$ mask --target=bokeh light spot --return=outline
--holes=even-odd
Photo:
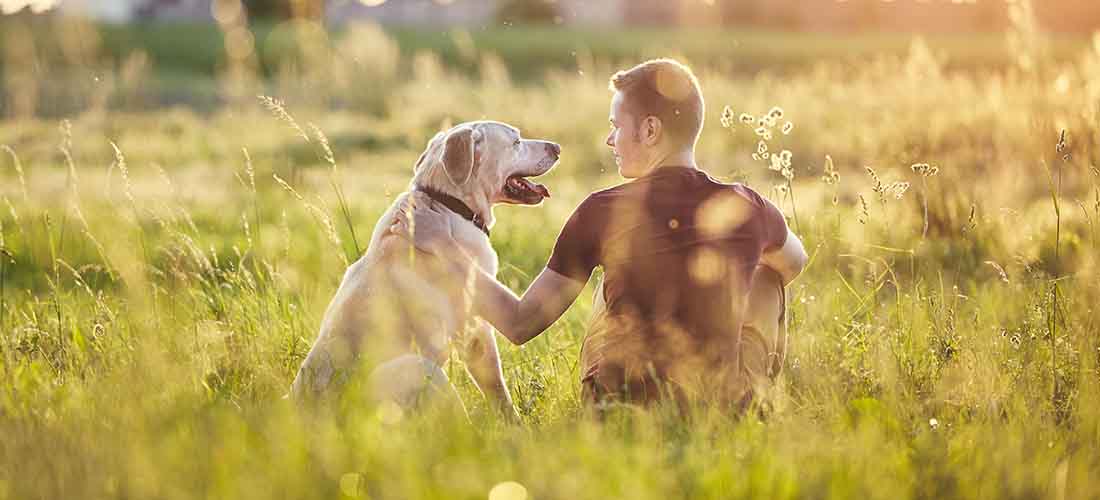
[[[725,194],[711,197],[701,204],[696,214],[696,226],[702,235],[709,237],[720,237],[727,234],[748,221],[751,215],[750,205],[735,194]]]
[[[490,491],[488,496],[489,500],[526,500],[528,497],[527,489],[520,483],[512,481],[507,481],[495,485]]]
[[[707,285],[715,283],[725,278],[727,270],[726,262],[718,251],[708,247],[703,247],[690,256],[688,264],[688,272],[692,279],[702,285]]]

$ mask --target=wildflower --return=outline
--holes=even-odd
[[[910,182],[898,181],[900,182],[894,182],[888,185],[887,186],[885,192],[889,194],[892,194],[895,198],[900,200],[910,187]]]
[[[762,154],[768,152],[768,147],[766,142],[762,140],[758,142],[757,151],[757,153]]]
[[[790,166],[793,157],[793,153],[788,150],[783,150],[780,154],[781,161],[787,166]]]
[[[824,168],[824,173],[822,180],[827,184],[836,184],[839,180],[839,174],[835,168],[833,161],[830,155],[826,155],[826,160]]]
[[[774,121],[780,119],[784,116],[784,112],[782,108],[777,106],[772,108],[769,112],[767,116],[771,117]]]
[[[784,135],[788,135],[793,129],[794,125],[792,124],[794,123],[787,121],[782,128],[782,132]]]
[[[724,107],[721,117],[721,123],[723,128],[730,128],[733,123],[733,112],[729,105]]]
[[[930,177],[934,176],[938,174],[939,168],[935,166],[925,163],[917,163],[910,166],[912,171],[923,177]]]
[[[741,123],[752,126],[755,122],[755,117],[751,115],[746,113],[742,113],[739,118]]]
[[[769,114],[762,117],[759,120],[762,125],[771,128],[776,125],[776,120],[773,116]]]

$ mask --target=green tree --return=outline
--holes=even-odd
[[[298,18],[319,19],[323,17],[324,7],[324,0],[242,0],[252,18],[268,18],[281,19]]]
[[[557,4],[544,0],[506,0],[497,11],[497,19],[501,22],[508,22],[518,24],[542,24],[551,23],[559,14]]]

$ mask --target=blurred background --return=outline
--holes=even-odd
[[[332,0],[0,0],[0,437],[0,498],[483,498],[497,482],[517,480],[540,498],[947,498],[1096,497],[1100,419],[1100,287],[1100,4],[1095,0]],[[680,58],[699,74],[708,110],[696,158],[719,180],[745,182],[778,203],[814,258],[789,291],[791,342],[773,418],[631,426],[571,427],[579,420],[578,355],[590,309],[591,288],[548,332],[521,348],[500,341],[505,374],[524,422],[539,432],[492,433],[460,423],[400,427],[401,415],[350,405],[337,430],[300,424],[281,400],[318,331],[320,319],[348,264],[361,255],[378,217],[408,184],[413,163],[436,131],[463,121],[494,118],[563,145],[562,161],[542,180],[555,195],[538,208],[500,207],[492,238],[505,284],[519,291],[543,268],[561,224],[591,191],[620,182],[606,144],[611,72],[661,56]],[[476,423],[495,420],[456,359],[446,367]]]
[[[446,67],[471,76],[498,62],[520,83],[529,83],[557,70],[575,71],[595,62],[626,64],[652,55],[675,55],[734,76],[761,71],[792,71],[823,62],[861,63],[878,54],[906,55],[914,35],[925,35],[933,51],[943,52],[949,69],[1001,69],[1018,61],[1025,47],[1004,44],[1004,32],[1023,27],[1022,37],[1042,32],[1050,36],[1053,50],[1045,56],[1063,60],[1086,43],[1090,33],[1100,27],[1100,6],[1090,0],[1046,0],[1037,5],[1011,0],[599,0],[1,0],[2,116],[61,115],[98,105],[134,109],[181,103],[206,110],[274,83],[284,83],[282,97],[293,103],[301,92],[344,106],[363,99],[343,91],[318,95],[320,80],[307,91],[290,92],[288,80],[329,64],[366,71],[358,75],[380,80],[410,73],[408,61],[418,54],[430,54]],[[330,73],[319,80],[342,79]]]

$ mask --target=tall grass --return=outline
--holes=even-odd
[[[549,138],[563,144],[563,163],[544,180],[556,195],[539,209],[500,208],[493,236],[504,284],[522,290],[542,268],[561,224],[589,191],[617,182],[603,143],[609,97],[604,76],[614,64],[595,58],[580,71],[550,70],[536,86],[522,82],[495,55],[467,49],[485,70],[476,76],[450,69],[435,53],[404,54],[380,31],[363,32],[378,44],[327,50],[318,36],[313,66],[289,67],[270,84],[273,90],[308,85],[316,94],[234,102],[205,115],[179,108],[137,112],[88,105],[61,124],[50,116],[0,121],[0,144],[8,144],[0,171],[0,381],[0,498],[350,497],[355,498],[529,498],[932,497],[1096,497],[1100,403],[1095,333],[1100,207],[1095,81],[1100,81],[1100,43],[1075,58],[994,71],[956,72],[949,57],[921,43],[856,64],[799,62],[796,72],[731,73],[717,65],[697,64],[710,110],[698,158],[719,179],[744,181],[766,193],[778,182],[788,189],[783,200],[813,256],[813,265],[790,288],[792,345],[767,418],[735,418],[709,409],[616,410],[602,420],[591,419],[580,406],[578,355],[591,305],[588,293],[545,334],[520,349],[501,342],[505,375],[525,424],[511,427],[499,422],[454,358],[446,368],[471,413],[473,425],[446,415],[415,415],[348,400],[328,418],[301,415],[281,399],[318,331],[320,317],[348,263],[364,250],[360,239],[411,177],[411,166],[429,138],[443,125],[485,117],[512,122],[528,136]],[[799,123],[767,147],[780,153],[779,169],[752,157],[762,139],[753,130],[720,128],[723,103],[751,114],[778,107]],[[1037,182],[1035,161],[1050,157],[1050,138],[1064,128],[1075,138],[1051,164],[1049,183]],[[386,77],[369,82],[370,66],[345,67],[339,52],[354,49]],[[367,104],[347,107],[340,96]]]

